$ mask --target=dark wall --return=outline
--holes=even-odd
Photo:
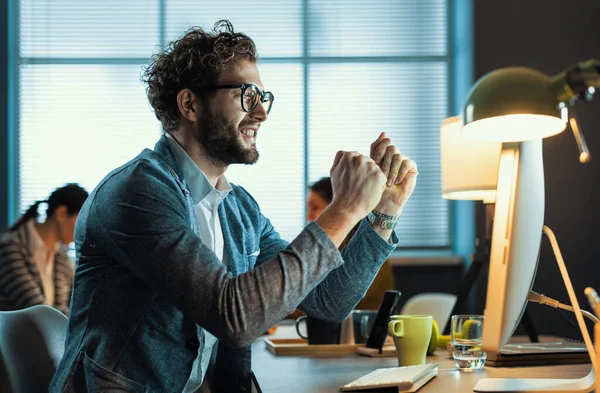
[[[557,74],[573,63],[591,58],[600,59],[600,2],[596,0],[557,1],[553,0],[480,0],[474,2],[474,30],[475,74],[476,79],[497,68],[517,65],[530,67],[550,75]],[[585,287],[592,286],[600,291],[600,91],[590,103],[580,102],[575,106],[578,120],[592,154],[592,163],[580,164],[578,160],[578,150],[571,131],[544,140],[544,158],[546,193],[546,207],[545,224],[555,232],[558,241],[581,306],[590,309],[583,294]],[[566,303],[570,303],[549,243],[544,236],[537,277],[533,289]],[[566,318],[557,310],[530,303],[528,309],[539,332],[578,338],[578,330],[572,325],[576,320],[570,315]]]

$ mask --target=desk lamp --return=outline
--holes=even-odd
[[[600,86],[600,62],[592,59],[572,66],[564,72],[552,77],[524,67],[511,67],[494,71],[484,76],[472,87],[462,111],[463,126],[461,132],[464,137],[482,140],[501,142],[502,146],[497,180],[496,203],[491,249],[489,281],[483,337],[483,346],[498,349],[512,332],[516,306],[524,308],[518,301],[530,288],[524,288],[526,281],[519,276],[528,276],[533,280],[538,261],[531,257],[538,254],[541,234],[533,233],[528,228],[539,229],[543,223],[543,163],[541,153],[541,139],[555,135],[566,129],[566,122],[570,123],[578,145],[581,163],[590,161],[590,154],[574,119],[569,119],[567,108],[572,106],[577,99],[591,100],[596,88]],[[507,379],[482,379],[473,390],[480,392],[500,391],[511,392],[588,392],[593,390],[596,355],[556,240],[551,230],[543,225],[543,232],[549,237],[582,334],[592,361],[592,370],[587,377],[579,380]],[[518,216],[523,213],[528,214],[524,206],[537,211],[530,219],[539,222],[539,226],[528,224],[530,217]],[[525,186],[530,181],[539,201],[532,201]],[[503,292],[501,297],[496,295],[498,291]]]
[[[553,136],[565,130],[567,119],[571,125],[580,151],[580,162],[587,162],[590,158],[583,136],[573,119],[568,119],[567,107],[572,106],[578,98],[591,100],[596,88],[600,86],[600,61],[591,59],[584,62],[578,63],[564,72],[552,77],[526,67],[510,67],[493,71],[482,77],[472,88],[463,107],[462,118],[464,125],[461,133],[468,138],[504,142],[517,142]]]

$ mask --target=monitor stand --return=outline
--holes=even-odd
[[[508,392],[531,393],[554,393],[558,392],[565,393],[586,393],[594,391],[595,379],[596,355],[589,333],[586,326],[565,264],[557,242],[553,232],[547,226],[543,226],[543,231],[549,239],[566,288],[581,332],[589,354],[592,365],[590,372],[586,377],[578,379],[531,379],[509,378],[489,378],[481,379],[474,388],[474,392]]]

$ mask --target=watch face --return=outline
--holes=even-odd
[[[385,214],[372,211],[367,216],[368,222],[374,225],[384,229],[393,229],[398,221],[399,216],[390,216]]]

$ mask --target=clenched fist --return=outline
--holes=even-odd
[[[380,201],[385,188],[386,178],[383,172],[374,160],[356,152],[352,152],[338,151],[334,160],[330,173],[333,191],[332,207],[344,212],[358,221],[367,215]]]
[[[403,208],[413,192],[416,185],[417,177],[418,173],[417,166],[414,160],[399,151],[397,147],[393,145],[390,139],[386,137],[385,133],[381,133],[375,142],[371,143],[370,155],[380,168],[382,172],[387,179],[386,189],[383,193],[381,200],[377,205],[375,210],[391,215],[396,215],[401,213]]]

